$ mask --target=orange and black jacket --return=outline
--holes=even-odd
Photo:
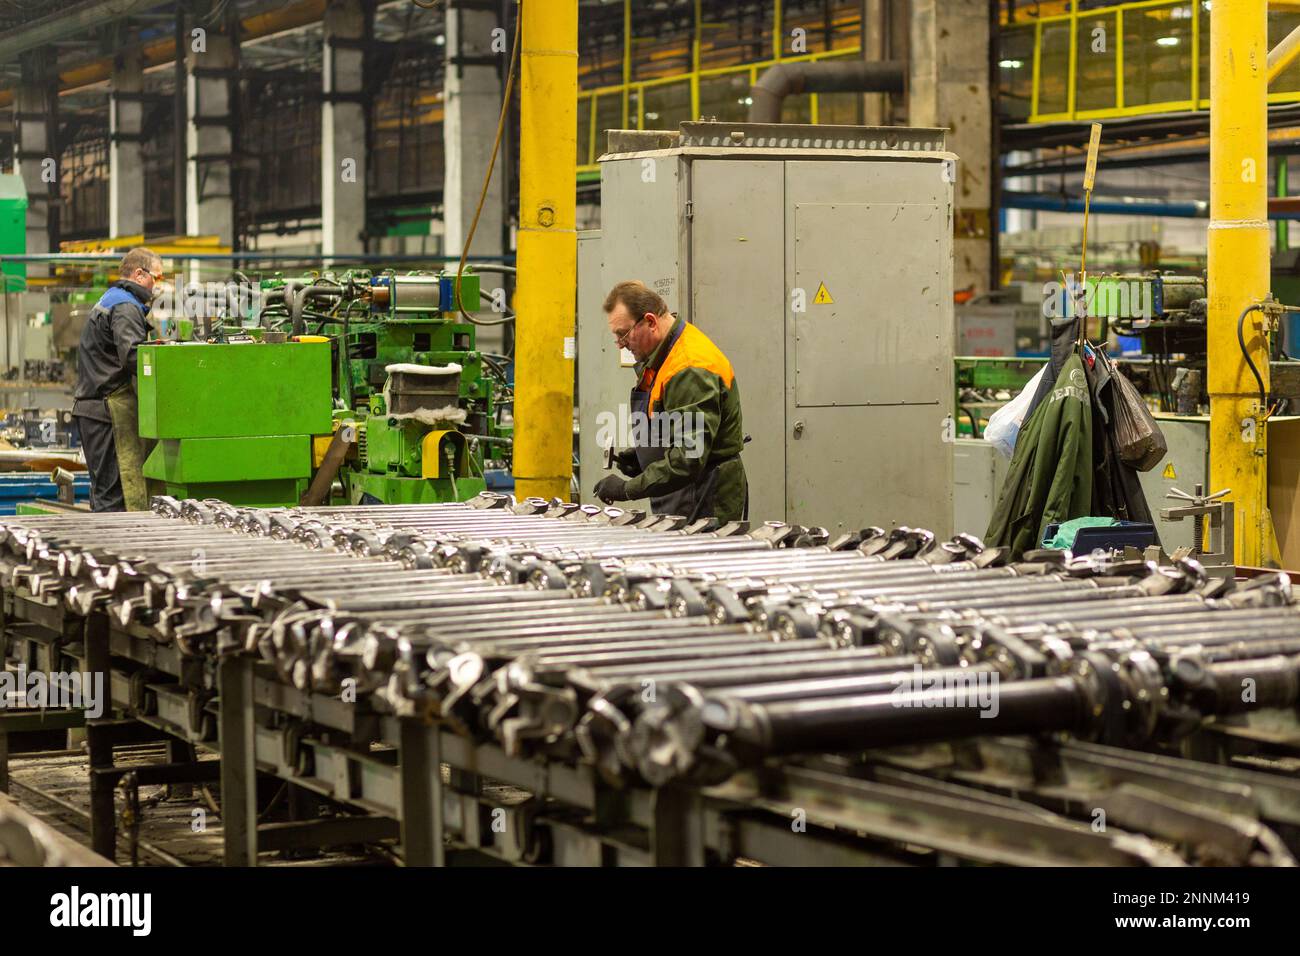
[[[739,521],[746,509],[747,483],[740,457],[744,439],[739,388],[730,361],[702,331],[679,317],[670,333],[644,364],[638,366],[638,382],[632,397],[633,411],[645,410],[649,416],[651,440],[636,446],[642,474],[628,480],[626,489],[631,498],[650,497],[654,512]]]

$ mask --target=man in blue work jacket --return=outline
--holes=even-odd
[[[77,380],[73,406],[91,483],[91,508],[95,512],[141,510],[148,506],[142,471],[144,452],[138,433],[138,406],[136,391],[137,346],[149,337],[151,327],[148,316],[156,285],[163,280],[162,259],[149,248],[137,247],[127,252],[120,265],[119,277],[93,307],[82,332],[77,357]]]

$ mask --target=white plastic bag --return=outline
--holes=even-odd
[[[1009,459],[1013,456],[1015,444],[1026,413],[1041,379],[1048,367],[1048,363],[1044,363],[1043,367],[1026,385],[1016,397],[993,413],[983,433],[983,438],[994,445],[1003,456]]]

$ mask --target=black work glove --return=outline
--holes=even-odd
[[[597,483],[593,490],[594,496],[606,503],[629,500],[629,496],[626,490],[626,480],[616,475],[608,475]]]
[[[643,472],[635,449],[625,449],[614,454],[613,461],[618,470],[629,477],[636,477]]]

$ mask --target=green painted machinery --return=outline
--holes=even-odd
[[[0,254],[21,255],[26,253],[26,218],[28,203],[27,193],[21,175],[15,174],[0,174]],[[2,267],[4,287],[8,292],[21,291],[25,288],[26,266],[21,262],[5,262]]]
[[[291,334],[313,333],[329,337],[332,347],[334,428],[349,424],[356,426],[357,442],[337,474],[347,503],[424,503],[468,499],[486,489],[486,470],[509,463],[510,430],[497,424],[498,399],[506,385],[502,363],[476,350],[476,327],[460,314],[459,301],[466,302],[466,312],[479,312],[480,278],[470,273],[463,275],[458,299],[454,274],[377,272],[352,272],[337,276],[273,279],[262,282],[263,303],[258,324],[273,330],[279,325]],[[317,442],[316,461],[323,460],[324,442]]]
[[[332,427],[331,390],[331,347],[327,341],[271,344],[249,341],[239,344],[178,343],[141,345],[138,350],[139,431],[142,438],[156,441],[143,466],[152,493],[194,498],[217,497],[235,504],[269,506],[297,504],[312,478],[314,436],[329,435]]]

